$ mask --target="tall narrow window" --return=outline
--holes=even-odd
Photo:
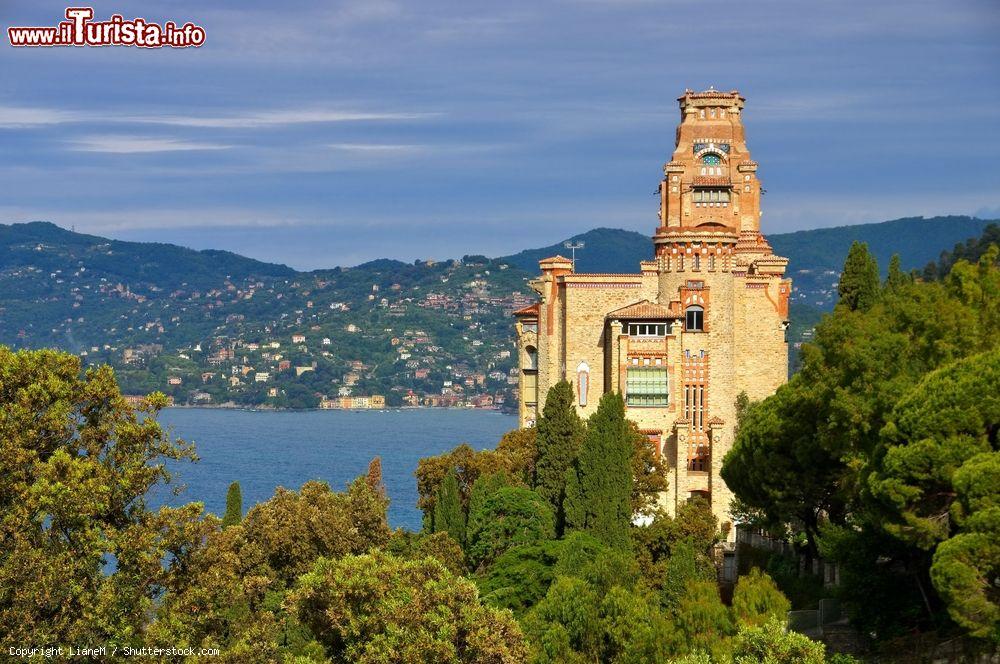
[[[696,253],[693,257],[693,269],[696,270],[700,270],[701,266],[700,255]]]
[[[577,383],[578,405],[584,408],[587,404],[587,398],[589,387],[589,365],[582,361],[577,368]]]
[[[685,331],[704,331],[704,309],[697,305],[692,305],[687,308],[685,314]]]

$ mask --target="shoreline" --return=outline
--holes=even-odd
[[[295,412],[299,413],[310,412],[384,412],[407,411],[435,411],[450,410],[492,412],[507,415],[517,415],[516,411],[506,412],[498,408],[483,408],[460,406],[407,406],[376,408],[327,409],[319,408],[281,408],[265,406],[261,407],[222,404],[214,405],[197,405],[173,404],[164,409],[178,409],[193,410],[197,409],[212,410],[228,410],[254,412]]]

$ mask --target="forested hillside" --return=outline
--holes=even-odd
[[[568,251],[560,245],[530,250],[498,260],[475,254],[451,261],[406,263],[385,258],[354,267],[301,272],[222,251],[196,251],[172,245],[118,241],[71,232],[48,223],[0,225],[0,343],[15,347],[60,347],[81,355],[90,363],[111,362],[129,394],[161,389],[179,402],[284,407],[316,407],[324,397],[384,395],[388,404],[511,406],[512,339],[511,312],[536,299],[526,282],[536,274],[538,258]],[[788,340],[797,345],[835,301],[840,266],[852,239],[864,240],[884,265],[893,251],[900,252],[902,270],[921,268],[945,250],[976,235],[988,222],[966,217],[915,219],[770,236],[776,252],[790,257],[789,275],[795,280]],[[601,228],[571,238],[586,243],[577,256],[580,271],[630,272],[653,253],[650,238],[635,232]]]

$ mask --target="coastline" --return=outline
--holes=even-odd
[[[205,410],[232,410],[254,412],[384,412],[407,411],[444,411],[448,410],[493,412],[506,415],[516,414],[516,411],[507,412],[499,408],[484,408],[468,406],[405,406],[378,408],[325,409],[321,408],[282,408],[270,406],[246,406],[235,404],[201,404],[197,405],[179,404],[172,404],[166,409]]]

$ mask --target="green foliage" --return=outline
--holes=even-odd
[[[684,590],[672,612],[676,626],[682,635],[688,651],[703,651],[711,653],[715,659],[724,657],[729,646],[728,638],[735,632],[728,608],[721,601],[715,581],[702,580],[690,582]]]
[[[939,279],[949,274],[954,265],[961,260],[971,263],[977,263],[991,246],[1000,246],[1000,224],[992,223],[983,230],[981,236],[970,238],[963,243],[957,243],[951,251],[942,251],[938,261],[928,263],[924,269],[922,274],[925,279],[930,280]]]
[[[480,528],[482,524],[478,521],[483,517],[483,508],[486,500],[502,488],[513,486],[505,471],[500,471],[482,475],[473,484],[469,498],[467,526],[469,531]]]
[[[647,436],[642,434],[633,422],[628,421],[631,434],[633,449],[631,460],[632,487],[630,499],[630,507],[632,514],[651,515],[655,510],[660,495],[667,490],[667,461],[664,455],[659,454]]]
[[[531,610],[522,623],[531,644],[559,644],[561,653],[573,651],[592,662],[599,657],[601,642],[600,613],[599,609],[600,599],[584,580],[573,577],[558,577],[551,585],[545,597]],[[541,653],[536,653],[536,662],[555,662]]]
[[[535,544],[519,546],[509,549],[501,555],[481,574],[475,578],[484,602],[496,607],[509,609],[520,616],[545,596],[556,574],[555,567],[560,555],[565,549],[565,544],[570,540],[556,541],[552,540]]]
[[[360,554],[385,546],[391,534],[386,521],[387,501],[370,488],[363,477],[353,481],[346,493],[335,492],[324,482],[308,481],[296,492],[279,487],[269,501],[254,506],[242,521],[241,534],[247,544],[258,550],[269,568],[289,587],[298,576],[308,571],[317,558]]]
[[[423,533],[414,533],[400,528],[393,532],[391,537],[384,550],[397,557],[409,560],[417,560],[430,557],[435,559],[453,574],[460,575],[466,572],[465,555],[462,547],[449,536],[447,532]]]
[[[567,472],[566,511],[567,526],[574,529],[585,530],[609,547],[629,548],[629,532],[632,515],[630,498],[632,489],[631,461],[634,451],[630,427],[624,416],[624,402],[620,394],[611,392],[602,396],[597,411],[591,416],[578,460]]]
[[[911,276],[902,271],[900,264],[900,259],[898,254],[893,254],[889,264],[887,277],[884,286],[885,290],[889,292],[896,292],[905,285],[912,282]]]
[[[823,644],[812,640],[801,634],[785,630],[783,620],[774,617],[761,624],[748,625],[741,627],[735,638],[733,657],[733,664],[824,664],[825,656]]]
[[[554,516],[548,503],[534,491],[516,487],[502,487],[485,498],[475,511],[470,513],[468,535],[469,565],[475,569],[490,565],[494,560],[512,547],[536,543],[553,538],[555,534]]]
[[[401,664],[435,664],[445,662],[516,664],[525,661],[526,651],[521,630],[510,613],[480,605],[475,585],[452,574],[436,560],[405,561],[377,551],[368,555],[344,557],[336,560],[320,559],[309,573],[301,578],[288,600],[296,615],[325,647],[327,656],[335,663],[367,664],[397,662]]]
[[[690,589],[694,584],[703,582],[714,584],[717,576],[715,568],[711,560],[704,551],[698,551],[690,544],[686,542],[679,542],[672,547],[670,556],[662,567],[662,590],[660,595],[662,604],[669,609],[677,609]]]
[[[243,516],[243,509],[241,488],[238,481],[234,481],[228,486],[226,501],[226,510],[222,522],[222,527],[224,528],[239,524],[242,520]]]
[[[784,596],[770,577],[757,568],[753,568],[750,573],[739,578],[733,593],[732,608],[734,617],[740,625],[759,626],[772,619],[784,623],[791,606],[789,600]]]
[[[445,477],[439,489],[434,509],[433,526],[433,532],[447,532],[451,538],[461,544],[465,542],[466,524],[466,518],[462,506],[457,477],[454,471],[450,471]]]
[[[997,599],[984,581],[997,575],[993,550],[985,544],[994,538],[989,507],[976,517],[977,505],[993,504],[988,455],[997,452],[996,422],[1000,421],[998,342],[1000,335],[1000,270],[995,247],[984,252],[977,266],[959,260],[944,280],[930,283],[898,279],[868,309],[840,307],[817,326],[814,343],[803,347],[803,369],[769,399],[750,405],[740,423],[733,448],[724,460],[723,477],[746,510],[760,515],[759,524],[805,534],[806,551],[840,563],[842,585],[837,590],[857,624],[880,639],[915,630],[960,630],[982,637],[991,637]]]
[[[948,537],[953,527],[949,516],[954,506],[958,522],[966,516],[962,503],[954,503],[956,476],[965,463],[978,455],[988,455],[997,448],[997,427],[1000,417],[1000,349],[964,359],[929,374],[910,392],[899,401],[882,433],[881,443],[876,450],[876,461],[868,477],[868,486],[888,518],[882,526],[889,532],[923,549],[929,549]],[[965,486],[975,493],[966,497],[974,508],[996,502],[1000,494],[974,495],[984,490],[993,491],[997,489],[977,486],[966,481]]]
[[[194,458],[193,447],[170,439],[155,417],[166,402],[162,395],[151,394],[138,413],[122,398],[110,367],[92,369],[82,376],[78,357],[54,351],[12,352],[0,345],[0,615],[0,632],[10,644],[138,644],[154,597],[164,585],[173,584],[202,535],[201,504],[151,512],[146,505],[146,492],[171,480],[163,461]],[[176,563],[165,569],[160,560],[176,554]],[[106,563],[115,559],[115,570],[105,572]]]
[[[874,257],[869,254],[867,244],[855,241],[849,251],[838,283],[839,305],[844,306],[853,311],[857,310],[866,311],[871,308],[878,299],[880,288],[878,267]]]
[[[565,527],[566,517],[564,509],[567,472],[577,457],[584,433],[584,425],[577,414],[573,401],[573,391],[569,381],[561,380],[549,389],[541,417],[537,421],[536,429],[537,459],[534,469],[533,488],[551,505],[556,518],[556,531],[561,535]]]
[[[458,481],[461,502],[466,512],[474,484],[481,476],[501,472],[505,473],[511,484],[525,484],[532,475],[537,452],[535,444],[535,429],[510,431],[501,438],[496,450],[475,451],[467,444],[463,444],[444,454],[420,459],[416,470],[418,497],[417,505],[424,513],[424,521],[429,527],[433,520],[434,509],[439,491],[445,478],[450,472],[454,472]]]

